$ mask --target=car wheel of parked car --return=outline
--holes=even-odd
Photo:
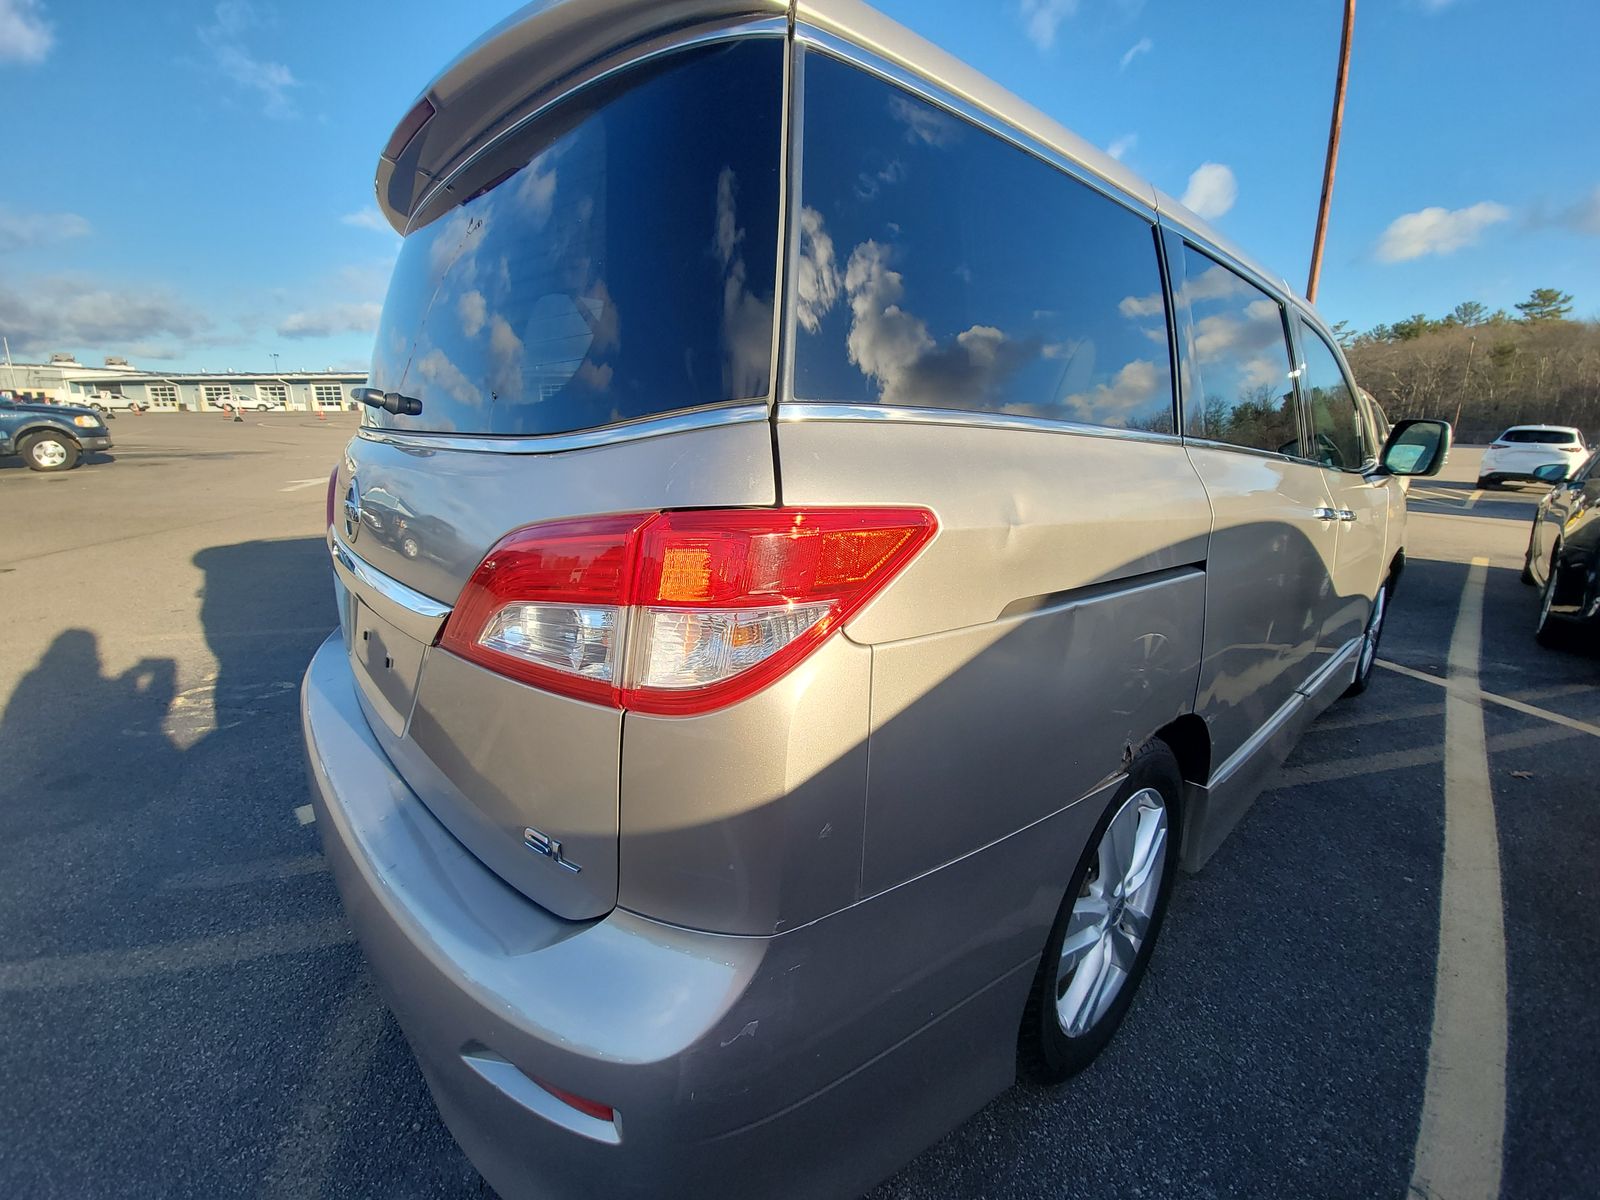
[[[1483,490],[1496,490],[1500,485],[1498,480],[1479,477],[1476,483],[1476,488]]]
[[[1559,544],[1552,554],[1540,600],[1540,605],[1535,634],[1536,639],[1540,644],[1549,648],[1561,648],[1567,644],[1568,627],[1551,613],[1560,581],[1560,561],[1561,549]]]
[[[1102,1051],[1121,1023],[1147,967],[1162,922],[1177,862],[1178,808],[1182,779],[1175,756],[1163,742],[1153,741],[1140,750],[1129,765],[1127,779],[1099,821],[1076,868],[1047,944],[1024,1016],[1018,1053],[1025,1071],[1043,1082],[1059,1082],[1081,1071]]]
[[[403,556],[408,559],[416,559],[420,552],[420,545],[415,537],[408,535],[402,539],[400,547]]]
[[[78,464],[80,457],[79,446],[68,437],[50,432],[41,432],[25,438],[20,447],[20,452],[30,468],[36,471],[49,472],[70,470]]]
[[[1360,641],[1355,675],[1352,682],[1342,695],[1346,697],[1358,696],[1368,688],[1376,665],[1376,657],[1386,616],[1390,586],[1386,580],[1376,593],[1368,621]]]

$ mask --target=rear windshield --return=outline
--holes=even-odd
[[[1568,431],[1529,429],[1511,429],[1502,434],[1498,441],[1505,443],[1568,445],[1576,443],[1576,435]]]
[[[783,44],[778,39],[752,39],[676,55],[604,89],[590,89],[547,116],[465,183],[473,197],[404,239],[377,333],[370,383],[421,400],[422,414],[406,418],[368,409],[368,422],[402,430],[528,435],[568,432],[690,408],[769,395],[778,225]]]

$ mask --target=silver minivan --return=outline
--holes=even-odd
[[[1402,420],[1384,440],[1327,327],[1291,289],[1126,169],[957,61],[853,0],[571,0],[530,5],[440,73],[396,129],[377,167],[379,206],[404,238],[376,338],[365,421],[330,481],[327,534],[342,622],[309,666],[301,701],[316,818],[351,921],[452,1133],[506,1197],[851,1196],[870,1186],[1018,1078],[1065,1079],[1103,1049],[1125,1014],[1152,953],[1177,868],[1203,865],[1311,719],[1370,678],[1387,603],[1405,561],[1403,476],[1438,471],[1449,428]]]

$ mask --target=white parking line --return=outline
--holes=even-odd
[[[303,826],[314,823],[315,819],[315,813],[312,805],[308,804],[295,808],[294,814],[299,824]]]
[[[1446,690],[1444,783],[1445,817],[1435,1001],[1423,1104],[1415,1149],[1409,1196],[1454,1200],[1496,1200],[1500,1196],[1504,1134],[1507,1036],[1507,979],[1499,850],[1478,681],[1484,586],[1488,561],[1473,558],[1460,602],[1449,653],[1449,685]]]
[[[1600,726],[1595,725],[1514,699],[1478,689],[1476,693],[1477,698],[1529,716],[1536,717],[1596,737],[1600,737]],[[1378,665],[1386,669],[1414,679],[1426,681],[1448,689],[1451,685],[1451,681],[1386,660],[1379,660]]]
[[[326,486],[327,478],[318,478],[289,481],[289,485],[279,489],[280,492],[290,492],[321,484]]]

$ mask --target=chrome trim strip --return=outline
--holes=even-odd
[[[531,454],[554,453],[667,435],[688,431],[769,420],[769,409],[766,401],[743,401],[567,433],[543,435],[467,435],[438,432],[395,430],[363,425],[356,435],[364,440],[418,450],[457,450],[470,452]]]
[[[1288,700],[1265,722],[1223,763],[1215,770],[1205,786],[1213,791],[1225,785],[1235,773],[1269,742],[1308,701],[1300,691],[1292,692]]]
[[[1355,654],[1360,642],[1360,637],[1349,640],[1337,651],[1297,689],[1298,693],[1309,698],[1313,697],[1337,672],[1343,666],[1348,665],[1348,660]]]
[[[450,614],[452,607],[441,603],[409,587],[372,567],[356,556],[337,534],[329,531],[329,550],[334,562],[342,567],[364,586],[418,618],[435,621],[442,619]]]
[[[1154,224],[1157,218],[1156,209],[1146,201],[1125,191],[1118,185],[1094,172],[1092,168],[1058,149],[1015,127],[996,115],[950,92],[940,85],[862,47],[800,20],[795,27],[795,40],[804,45],[825,52],[917,95],[1048,163]]]
[[[748,36],[788,36],[788,17],[776,16],[687,33],[663,33],[663,39],[623,55],[594,73],[575,80],[476,148],[444,177],[435,181],[413,206],[407,217],[407,233],[416,214],[423,212],[439,193],[450,188],[455,179],[481,157],[559,104],[585,89],[652,60],[690,48]]]
[[[1122,429],[1004,413],[887,405],[804,401],[779,403],[776,419],[781,422],[823,421],[880,422],[1021,430],[1102,438],[1182,444],[1178,435],[1136,430]]]

